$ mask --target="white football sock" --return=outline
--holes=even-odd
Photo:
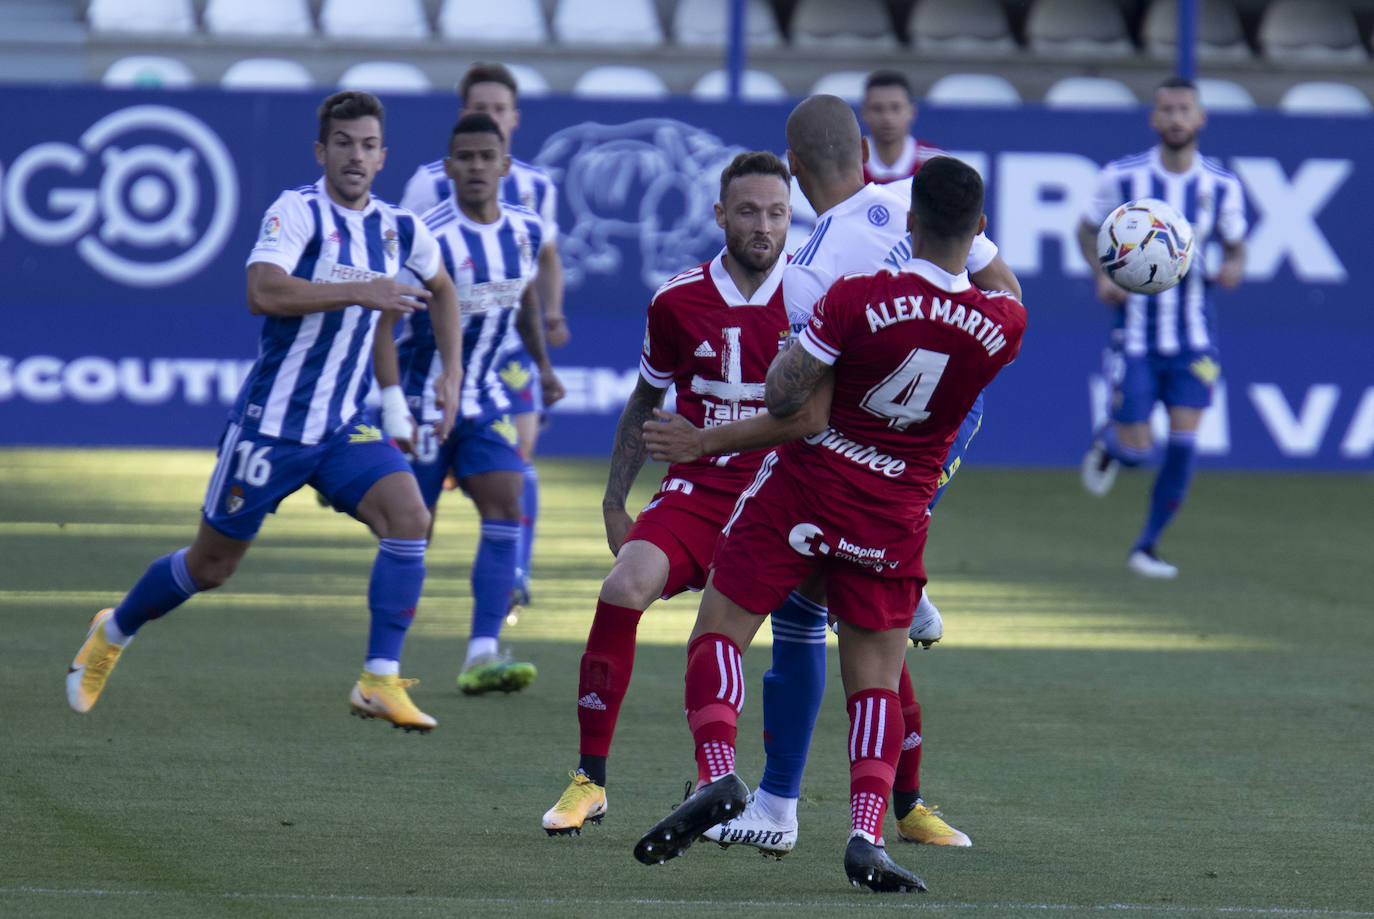
[[[498,640],[493,637],[475,637],[470,639],[465,662],[464,669],[470,666],[475,660],[496,654],[498,649]]]
[[[399,662],[395,660],[379,658],[370,658],[365,661],[364,668],[367,671],[378,676],[399,676]]]
[[[781,797],[760,788],[754,792],[754,805],[761,815],[778,824],[787,825],[795,824],[797,820],[797,809],[798,799]]]

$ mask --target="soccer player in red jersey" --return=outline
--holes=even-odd
[[[913,176],[924,162],[945,152],[940,148],[917,139],[910,132],[918,114],[908,79],[898,71],[878,69],[867,77],[860,113],[868,132],[870,155],[864,165],[863,182],[890,183]]]
[[[580,667],[577,705],[581,739],[579,767],[561,798],[542,818],[548,834],[578,834],[585,821],[599,822],[606,809],[606,762],[618,714],[630,680],[638,621],[653,600],[704,586],[715,543],[741,492],[752,481],[767,450],[708,456],[670,466],[659,492],[633,522],[623,506],[630,487],[648,455],[641,427],[662,403],[667,385],[676,383],[678,411],[695,425],[710,427],[763,412],[764,375],[790,334],[780,286],[785,262],[781,257],[790,218],[790,174],[784,163],[770,152],[739,154],[723,172],[715,219],[725,232],[725,248],[714,259],[678,274],[659,289],[650,304],[638,383],[618,423],[603,507],[608,543],[617,560],[603,584]],[[824,427],[822,415],[810,420],[809,433]]]
[[[882,891],[924,890],[922,880],[891,860],[883,847],[882,826],[904,734],[898,687],[911,616],[926,579],[922,559],[928,523],[926,513],[950,445],[978,394],[1018,352],[1026,323],[1025,308],[1009,293],[984,293],[971,284],[964,266],[974,235],[984,227],[982,180],[970,166],[943,156],[929,161],[914,179],[909,219],[914,257],[899,273],[848,275],[828,289],[796,344],[779,357],[766,376],[765,401],[770,415],[784,420],[799,413],[819,386],[833,386],[827,429],[779,448],[764,461],[724,529],[688,649],[685,702],[696,751],[699,787],[675,811],[645,834],[635,848],[636,859],[652,865],[680,855],[703,831],[744,808],[748,790],[734,771],[736,724],[743,700],[740,657],[766,616],[797,583],[816,569],[825,572],[830,610],[838,618],[841,671],[850,717],[849,735],[851,827],[843,864],[851,882]]]

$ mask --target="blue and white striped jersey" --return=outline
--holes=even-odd
[[[537,273],[537,253],[542,241],[542,225],[538,214],[519,205],[501,204],[499,218],[489,225],[476,222],[464,214],[452,196],[426,212],[421,219],[436,238],[443,261],[454,281],[462,314],[464,376],[460,408],[462,418],[475,418],[509,411],[510,403],[496,371],[503,350],[500,344],[512,327],[524,292]],[[397,342],[402,384],[410,406],[421,422],[432,422],[442,415],[434,404],[434,382],[443,369],[428,315],[421,310],[399,322]]]
[[[512,157],[509,173],[501,179],[500,199],[503,203],[517,204],[536,212],[542,222],[542,245],[556,242],[559,232],[557,221],[557,192],[552,180],[539,168]],[[423,214],[438,203],[454,198],[454,185],[445,172],[443,159],[420,165],[407,184],[401,202],[402,206],[418,214]]]
[[[1207,265],[1207,245],[1214,235],[1226,244],[1241,243],[1247,230],[1243,192],[1238,178],[1215,160],[1196,154],[1192,166],[1183,173],[1169,172],[1163,165],[1158,146],[1145,152],[1110,162],[1100,172],[1096,192],[1082,219],[1096,228],[1119,204],[1145,196],[1165,200],[1191,223],[1194,233],[1194,263],[1182,283],[1157,295],[1129,294],[1119,318],[1116,333],[1127,355],[1138,356],[1149,354],[1172,355],[1184,351],[1204,351],[1216,346],[1215,318],[1210,290],[1216,265]]]
[[[809,321],[815,304],[836,281],[845,274],[900,270],[910,258],[911,246],[906,220],[911,198],[911,178],[885,185],[871,183],[818,216],[816,225],[807,241],[793,254],[783,277],[783,291],[789,321],[795,334]],[[983,233],[975,238],[967,263],[967,270],[975,274],[992,262],[999,250]]]
[[[379,312],[355,305],[293,318],[267,316],[264,321],[257,359],[242,387],[229,417],[248,433],[303,444],[316,444],[356,416],[371,381],[371,349]],[[322,179],[314,184],[284,191],[268,209],[247,264],[262,262],[277,265],[289,274],[318,283],[364,281],[380,276],[395,277],[404,267],[426,281],[436,275],[441,265],[438,246],[432,234],[414,215],[373,196],[365,208],[356,211],[331,202]]]

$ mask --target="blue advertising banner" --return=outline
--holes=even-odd
[[[315,109],[323,94],[164,93],[22,87],[9,89],[0,104],[8,129],[0,139],[0,312],[0,444],[212,446],[252,358],[260,322],[244,305],[244,263],[264,211],[281,189],[315,181]],[[1224,382],[1199,434],[1204,462],[1231,468],[1369,469],[1374,452],[1374,317],[1369,300],[1374,264],[1356,253],[1356,225],[1374,200],[1374,173],[1364,152],[1374,148],[1374,119],[1293,117],[1263,112],[1212,116],[1202,148],[1240,176],[1247,195],[1250,226],[1246,282],[1218,295]],[[605,103],[543,98],[524,102],[514,153],[548,171],[559,184],[560,241],[573,341],[553,356],[568,391],[540,445],[543,455],[606,455],[623,400],[633,388],[647,302],[658,284],[713,255],[723,243],[712,214],[721,168],[741,149],[782,150],[787,104]],[[975,164],[987,181],[988,232],[1022,282],[1032,321],[1022,356],[989,391],[986,423],[970,455],[980,463],[1058,465],[1077,462],[1107,401],[1099,366],[1110,322],[1075,243],[1076,228],[1100,163],[1153,145],[1146,112],[1062,112],[1031,106],[1009,111],[921,109],[918,133]],[[441,157],[458,106],[451,95],[388,98],[388,162],[373,191],[394,202],[417,165]],[[816,216],[798,193],[789,250],[804,241]]]

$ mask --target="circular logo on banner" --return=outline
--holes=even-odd
[[[867,212],[867,217],[873,225],[880,227],[884,226],[890,221],[890,212],[884,205],[872,205]]]
[[[106,278],[137,287],[162,287],[184,281],[206,266],[219,252],[231,232],[237,214],[238,182],[234,161],[218,135],[200,120],[180,109],[158,105],[138,105],[119,110],[100,119],[80,136],[79,146],[58,142],[42,142],[22,152],[11,164],[4,190],[4,207],[15,230],[39,245],[62,246],[73,243],[80,257]]]

